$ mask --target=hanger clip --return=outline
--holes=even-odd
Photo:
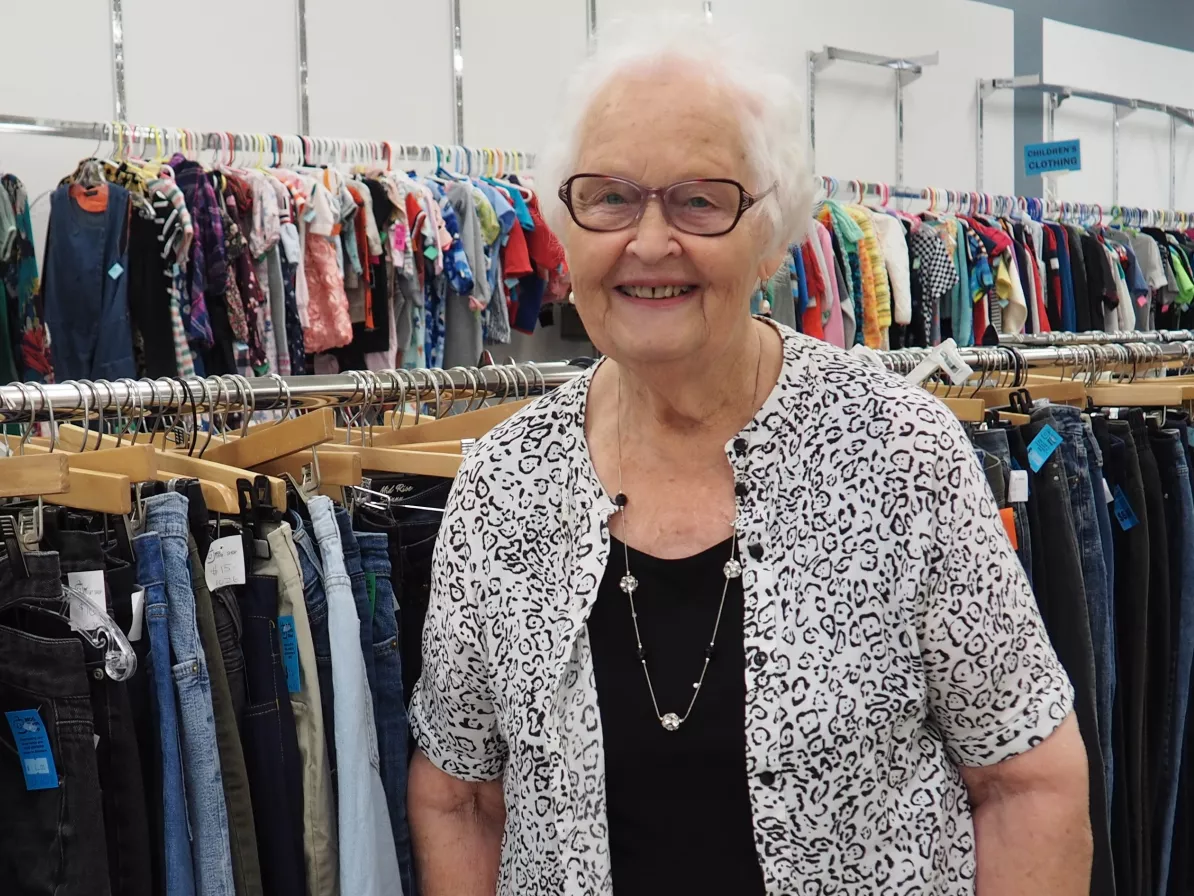
[[[16,524],[12,517],[4,516],[0,518],[0,538],[3,542],[9,565],[16,576],[28,579],[29,572],[18,537]]]

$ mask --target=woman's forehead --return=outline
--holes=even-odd
[[[676,179],[713,176],[739,177],[745,174],[746,156],[740,118],[730,92],[716,87],[706,79],[677,67],[656,66],[615,76],[596,96],[580,123],[578,138],[578,169],[637,178],[658,175]]]

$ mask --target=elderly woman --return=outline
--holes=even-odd
[[[558,195],[555,220],[566,246],[577,308],[603,362],[494,430],[463,463],[440,531],[424,645],[425,669],[410,712],[418,746],[409,781],[409,810],[422,896],[580,894],[868,894],[902,896],[1086,896],[1091,872],[1086,759],[1072,709],[1072,696],[964,431],[935,398],[841,351],[750,315],[751,293],[776,270],[809,222],[812,178],[802,148],[800,105],[791,82],[758,69],[755,52],[698,23],[637,24],[583,64],[538,182]]]

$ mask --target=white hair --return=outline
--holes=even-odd
[[[677,61],[692,64],[711,83],[738,98],[737,107],[753,173],[761,191],[774,184],[776,191],[757,206],[758,212],[768,217],[772,251],[803,240],[808,228],[814,193],[804,126],[804,106],[796,86],[788,76],[760,65],[760,46],[705,18],[671,14],[622,19],[602,28],[595,51],[575,70],[568,82],[562,107],[554,118],[547,144],[537,160],[536,171],[546,218],[557,233],[563,233],[568,214],[555,191],[575,170],[579,155],[578,132],[593,101],[605,86],[626,71]]]

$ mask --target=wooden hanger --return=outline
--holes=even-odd
[[[57,495],[66,492],[69,487],[69,465],[65,454],[49,455],[28,454],[0,457],[0,498],[13,498]]]
[[[1111,384],[1091,387],[1087,392],[1095,406],[1108,407],[1139,406],[1137,407],[1178,407],[1188,401],[1194,400],[1194,387],[1188,386],[1162,384],[1163,379],[1148,383]]]
[[[306,414],[274,423],[261,424],[249,428],[243,437],[216,442],[206,447],[202,454],[203,459],[244,469],[251,469],[327,442],[333,438],[335,433],[334,411],[330,408],[321,408]]]
[[[942,398],[940,399],[961,422],[981,423],[985,420],[986,406],[982,400],[978,399],[952,398]]]
[[[460,454],[444,453],[425,451],[411,451],[395,448],[364,447],[359,445],[346,445],[329,443],[323,447],[324,452],[355,454],[360,460],[363,469],[373,471],[435,476],[450,479],[454,478],[459,468],[462,458]]]
[[[241,511],[236,482],[242,479],[252,480],[255,475],[248,471],[181,453],[154,449],[157,468],[154,480],[167,481],[178,478],[199,479],[202,493],[209,510],[224,514],[237,514]],[[72,424],[59,426],[59,445],[68,450],[78,451],[84,444],[84,438],[88,445],[94,444],[98,436],[101,447],[117,448],[117,437],[107,434],[100,435]],[[286,506],[286,486],[283,480],[269,476],[270,496],[274,506],[280,508]]]
[[[500,423],[512,416],[533,400],[525,399],[500,404],[433,420],[416,426],[406,426],[396,429],[386,426],[375,428],[371,445],[375,447],[383,447],[432,442],[457,441],[461,439],[477,439],[483,436]],[[385,416],[392,422],[391,412]]]
[[[110,473],[127,476],[133,483],[153,481],[157,471],[157,454],[152,446],[125,444],[118,448],[107,448],[79,453],[68,453],[69,468],[73,471],[84,470]],[[52,451],[50,439],[32,438],[23,450],[27,454],[46,454]]]
[[[353,452],[330,452],[321,449],[317,459],[314,450],[301,451],[254,467],[254,471],[281,478],[287,473],[300,482],[304,480],[304,468],[312,469],[318,464],[320,485],[340,488],[361,485],[363,479],[361,457]]]

